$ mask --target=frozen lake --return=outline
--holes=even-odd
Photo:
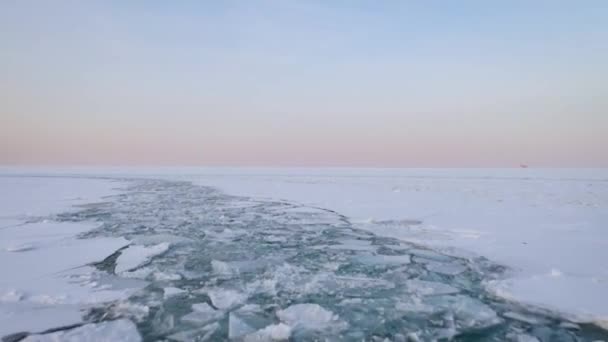
[[[3,169],[0,174],[0,273],[0,335],[16,340],[79,340],[90,338],[181,341],[234,339],[248,341],[329,339],[411,341],[444,340],[583,341],[608,340],[606,329],[608,317],[608,256],[608,177],[605,170],[429,170],[283,169],[101,169],[33,170]]]

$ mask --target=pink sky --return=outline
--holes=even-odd
[[[462,8],[427,7],[413,4],[334,5],[312,2],[263,2],[257,7],[246,3],[161,6],[80,3],[65,7],[43,3],[9,2],[0,3],[0,39],[3,43],[0,66],[0,164],[26,164],[298,166],[482,167],[530,165],[534,166],[579,167],[608,166],[608,44],[608,12],[589,3],[575,7],[534,4],[489,5],[473,2]]]

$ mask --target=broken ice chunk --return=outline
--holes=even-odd
[[[539,318],[530,316],[520,313],[509,311],[510,312],[505,312],[503,315],[504,317],[533,325],[546,324],[547,322],[546,320]]]
[[[237,310],[237,312],[242,313],[251,313],[262,312],[262,308],[260,305],[256,304],[248,304],[244,305]]]
[[[442,283],[413,279],[405,282],[406,290],[409,293],[414,293],[422,296],[437,295],[442,295],[458,293],[459,290],[449,285]]]
[[[366,240],[352,239],[346,239],[341,241],[340,240],[340,244],[333,245],[329,245],[328,248],[338,250],[346,250],[367,251],[376,251],[376,246],[371,245],[371,241]]]
[[[408,251],[417,258],[422,258],[424,259],[442,262],[447,262],[453,260],[453,258],[449,256],[428,250],[424,249],[416,249]]]
[[[322,330],[331,327],[339,327],[344,325],[344,323],[340,322],[339,317],[332,312],[323,308],[317,304],[295,304],[277,312],[277,316],[280,320],[297,329],[316,330]]]
[[[247,324],[244,320],[234,313],[230,313],[229,316],[228,331],[228,335],[230,339],[232,339],[246,335],[254,332],[256,329]]]
[[[40,335],[31,335],[22,340],[28,342],[43,342],[64,341],[69,342],[92,341],[114,341],[137,342],[142,340],[134,323],[125,319],[110,321],[97,324],[88,324],[70,330]]]
[[[421,297],[415,296],[409,296],[411,297],[401,299],[401,300],[395,303],[395,307],[397,310],[410,312],[423,313],[432,313],[436,310],[430,305],[424,304]]]
[[[244,302],[248,298],[245,294],[238,292],[234,290],[226,289],[218,289],[220,288],[206,291],[214,306],[218,308],[223,310],[228,309]]]
[[[155,280],[160,281],[174,281],[181,280],[182,278],[181,274],[169,273],[162,272],[156,271],[158,272],[154,272],[153,276]]]
[[[239,271],[238,267],[236,267],[227,262],[216,260],[212,260],[211,263],[212,268],[214,272],[214,273],[224,275],[238,275]]]
[[[522,342],[557,341],[572,342],[579,340],[573,336],[568,332],[561,330],[552,328],[545,326],[534,326],[529,333],[533,339],[529,339],[521,340]],[[520,340],[516,340],[519,342]]]
[[[169,339],[173,341],[187,342],[194,341],[209,341],[213,334],[220,328],[220,324],[216,322],[199,329],[195,329],[191,330],[183,331],[168,336]]]
[[[221,318],[222,313],[214,309],[206,303],[198,303],[192,305],[192,312],[182,317],[182,321],[185,321],[200,324],[204,324]]]
[[[165,288],[164,289],[164,299],[167,299],[181,294],[186,292],[187,291],[178,288],[172,287],[167,287]]]
[[[408,339],[405,341],[410,342],[420,342],[420,340],[417,333],[413,332],[409,333],[408,333],[406,337]]]
[[[564,322],[560,322],[559,326],[562,328],[570,330],[580,330],[580,326],[577,324],[576,323],[563,321]]]
[[[508,335],[509,340],[515,342],[540,342],[536,337],[526,334],[518,334],[516,335]]]
[[[271,325],[254,333],[248,335],[243,338],[244,342],[255,342],[278,341],[285,341],[289,339],[291,335],[291,327],[283,323]]]
[[[0,292],[0,302],[17,302],[21,301],[24,297],[24,294],[19,291],[12,289],[5,292]]]
[[[460,274],[466,271],[468,269],[464,266],[456,263],[446,263],[430,262],[425,266],[429,271],[446,275],[453,276]]]
[[[153,246],[145,246],[137,245],[131,246],[122,251],[116,262],[115,272],[118,274],[130,271],[146,263],[152,258],[165,252],[169,249],[169,243],[164,242]]]
[[[454,318],[456,328],[460,331],[474,330],[487,328],[498,324],[502,321],[497,315],[495,311],[485,304],[473,298],[462,295],[457,295],[453,296],[434,296],[428,297],[426,302],[437,308],[451,312]]]
[[[361,256],[356,258],[356,260],[364,264],[369,265],[389,265],[410,264],[410,255],[367,255],[365,256]]]

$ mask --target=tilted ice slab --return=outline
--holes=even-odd
[[[228,338],[233,339],[247,335],[252,333],[256,331],[256,329],[245,322],[237,313],[231,312],[228,319]]]
[[[82,322],[82,313],[78,305],[45,305],[27,302],[9,303],[0,303],[0,337],[2,337],[17,333],[26,332],[42,332],[49,329],[76,324]]]
[[[243,339],[244,342],[256,342],[279,341],[286,341],[290,338],[291,334],[291,327],[283,323],[276,324],[270,325],[262,329],[250,334],[245,336]]]
[[[427,269],[430,271],[450,276],[455,276],[460,274],[466,271],[467,267],[459,263],[453,262],[438,262],[429,260],[425,264]]]
[[[187,293],[188,292],[184,290],[179,288],[173,287],[165,287],[163,290],[163,294],[165,299],[167,299]]]
[[[365,256],[356,257],[358,261],[364,264],[373,265],[397,265],[408,264],[412,261],[410,255],[367,255]]]
[[[416,279],[412,279],[405,282],[405,287],[404,291],[407,293],[419,295],[421,296],[438,295],[454,294],[459,292],[459,290],[447,284],[443,283],[427,281]]]
[[[197,303],[192,305],[192,312],[182,317],[182,320],[198,324],[206,324],[210,322],[214,321],[222,317],[223,312],[217,310],[213,308],[206,303]]]
[[[282,321],[294,329],[313,330],[323,330],[331,328],[332,329],[340,330],[345,328],[346,324],[340,321],[339,316],[317,304],[307,304],[295,304],[277,312],[277,317]]]
[[[67,331],[63,331],[41,335],[31,335],[22,340],[25,342],[52,342],[56,341],[69,342],[96,341],[103,342],[113,342],[117,341],[128,342],[139,342],[142,340],[134,323],[128,320],[124,320],[109,321],[96,324],[88,324]]]
[[[229,309],[237,305],[244,303],[247,298],[247,295],[238,291],[229,289],[213,288],[215,289],[211,289],[205,290],[212,302],[214,306],[222,310]]]
[[[168,336],[171,341],[187,342],[196,341],[204,342],[206,341],[210,341],[214,333],[220,329],[220,324],[216,322],[211,324],[206,325],[201,328],[197,328],[178,332]]]
[[[0,224],[0,289],[0,336],[20,332],[39,332],[52,328],[81,323],[84,308],[97,303],[126,298],[130,294],[129,287],[114,284],[88,265],[101,261],[129,242],[121,237],[103,237],[95,239],[79,239],[79,235],[99,227],[98,223],[77,222],[79,223],[57,222],[49,215],[67,211],[78,211],[72,205],[101,201],[103,196],[115,194],[116,181],[74,178],[56,178],[0,177],[0,217],[4,218]]]
[[[167,251],[169,248],[170,244],[166,242],[151,246],[133,245],[121,251],[121,253],[116,262],[115,272],[118,274],[122,274],[131,271],[148,262],[152,258]]]
[[[129,242],[122,238],[77,239],[74,235],[96,228],[96,224],[68,223],[34,223],[0,230],[0,239],[5,243],[18,240],[33,247],[19,251],[0,251],[0,274],[6,275],[0,279],[0,314],[4,319],[0,320],[0,336],[19,331],[40,331],[59,326],[80,323],[82,314],[81,310],[82,306],[106,301],[126,298],[128,291],[109,288],[100,288],[91,275],[95,273],[95,269],[86,265],[100,261]],[[12,300],[8,300],[7,294],[15,294]]]
[[[78,239],[77,235],[96,228],[97,224],[74,223],[40,222],[13,227],[0,230],[0,245],[5,249],[0,251],[0,270],[9,276],[0,280],[0,286],[11,284],[18,286],[31,286],[31,279],[35,277],[68,270],[102,260],[115,251],[128,244],[127,239],[118,238]],[[16,248],[16,246],[29,246],[29,248]]]

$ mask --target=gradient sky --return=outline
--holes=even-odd
[[[0,0],[0,164],[357,166],[421,167],[516,166],[523,162],[535,166],[608,166],[608,0],[536,1],[187,1],[38,1]]]

